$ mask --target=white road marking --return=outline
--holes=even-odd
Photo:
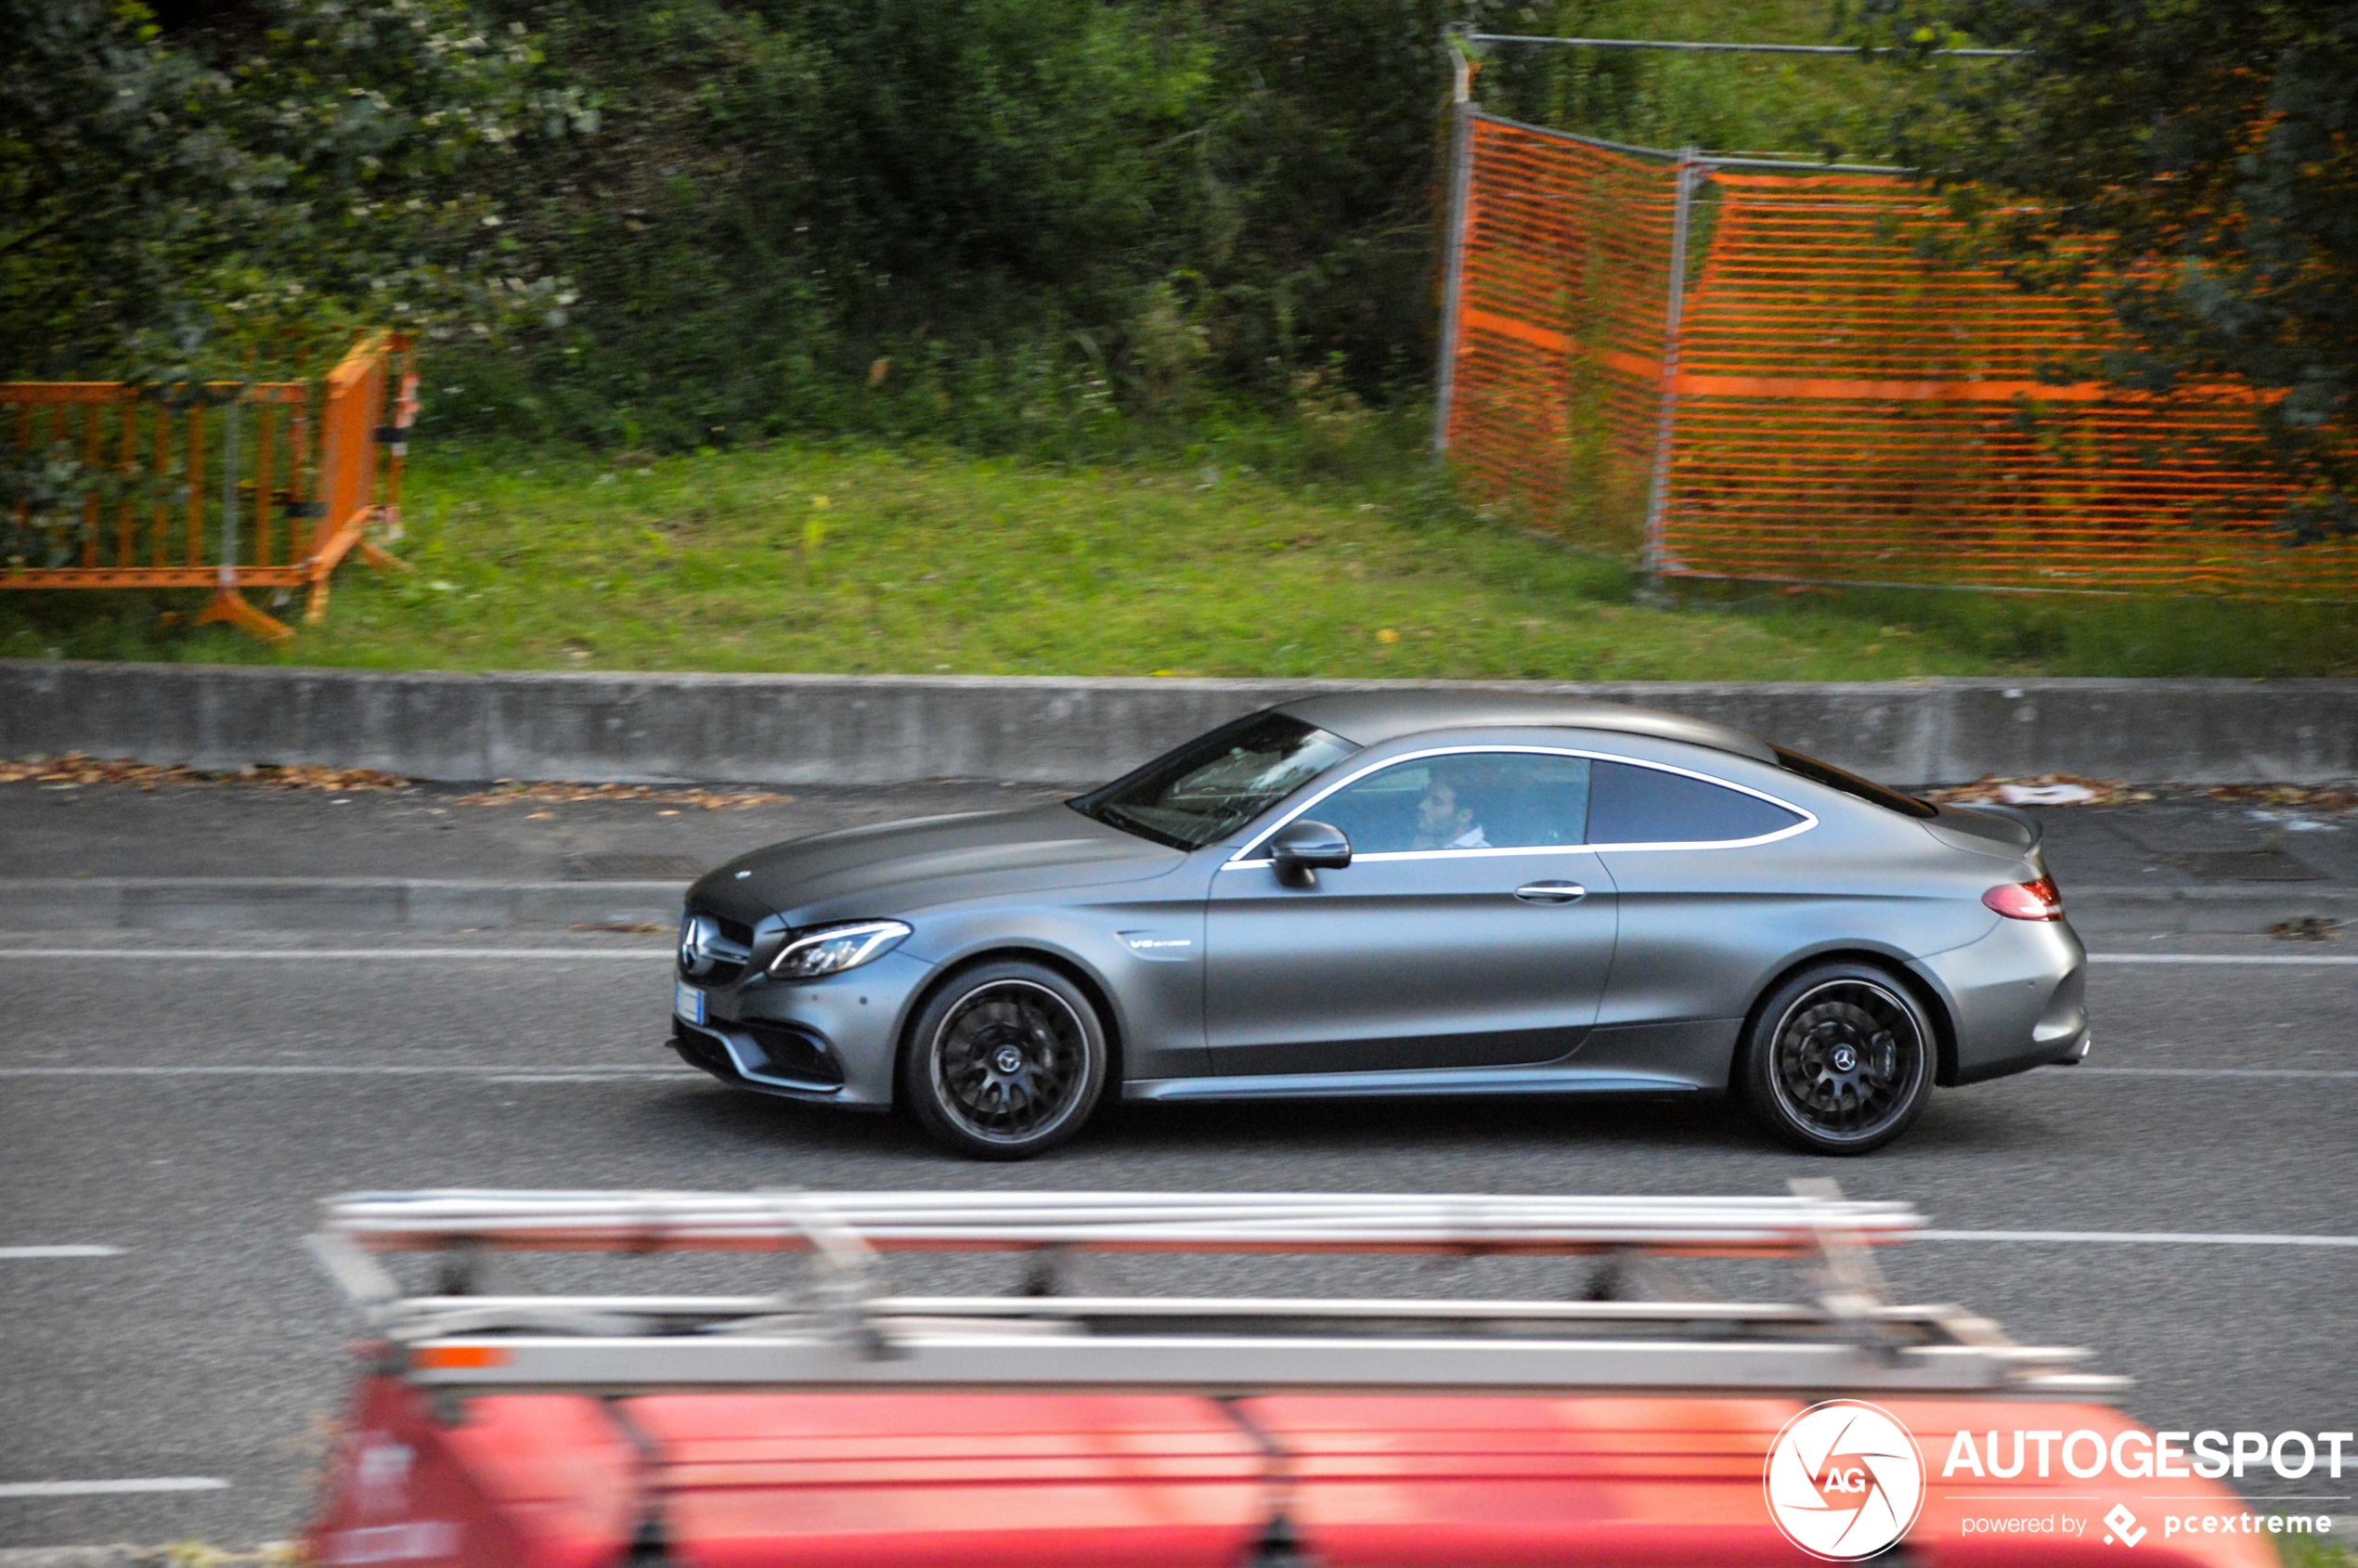
[[[669,958],[671,948],[515,947],[449,946],[444,947],[303,949],[175,948],[150,946],[95,947],[0,947],[0,960],[79,961],[136,957],[143,963],[163,962],[444,961],[623,960]],[[2091,964],[2278,966],[2358,966],[2358,954],[2252,954],[2092,952],[2087,956]]]
[[[64,1244],[60,1245],[30,1245],[0,1246],[0,1260],[59,1259],[109,1257],[121,1255],[124,1250],[117,1246],[88,1244]]]
[[[1927,1241],[2152,1245],[2358,1249],[2358,1236],[2314,1235],[2293,1233],[2207,1233],[2028,1230],[1925,1230],[1912,1233],[1911,1239]]]
[[[2358,1080],[2358,1069],[2207,1068],[2081,1066],[2062,1070],[2092,1076],[2105,1075],[2173,1078],[2285,1079],[2304,1080]],[[2041,1082],[2053,1082],[2052,1076],[2042,1074]]]
[[[512,1064],[335,1064],[52,1066],[0,1068],[0,1078],[151,1077],[387,1076],[397,1077],[452,1076],[521,1082],[561,1082],[654,1078],[702,1079],[705,1075],[684,1066],[618,1064],[582,1068],[540,1068]]]
[[[2257,954],[2090,952],[2087,956],[2091,964],[2234,965],[2300,966],[2358,966],[2358,955],[2334,954]]]
[[[684,1075],[674,1069],[633,1068],[587,1071],[540,1070],[512,1071],[489,1076],[484,1082],[503,1084],[566,1083],[599,1083],[627,1082],[642,1082],[660,1077],[702,1076],[692,1072]]]
[[[0,1067],[0,1079],[47,1078],[318,1077],[456,1077],[512,1083],[595,1082],[701,1078],[705,1075],[684,1065],[628,1063],[540,1067],[529,1064],[438,1063],[408,1064],[155,1064],[21,1066]],[[2115,1076],[2184,1079],[2358,1081],[2358,1069],[2077,1066],[2049,1069],[2040,1075],[2041,1084],[2082,1077],[2092,1079]]]
[[[232,1485],[227,1479],[208,1477],[156,1477],[94,1480],[66,1480],[23,1483],[0,1483],[0,1498],[75,1497],[149,1493],[171,1493],[224,1490]]]
[[[112,948],[0,948],[0,960],[66,961],[136,958],[144,965],[161,962],[412,961],[513,961],[585,959],[650,961],[673,957],[671,948],[506,947],[367,948],[341,949],[181,949],[149,946]]]

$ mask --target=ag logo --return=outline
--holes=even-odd
[[[1845,1562],[1872,1557],[1899,1540],[1915,1522],[1924,1497],[1924,1464],[1911,1434],[1898,1419],[1875,1405],[1839,1399],[1813,1406],[1790,1420],[1772,1442],[1763,1475],[1768,1511],[1786,1538],[1804,1551],[1824,1560]]]

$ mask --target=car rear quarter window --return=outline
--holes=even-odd
[[[1638,765],[1599,760],[1592,771],[1587,838],[1590,844],[1720,843],[1758,838],[1791,827],[1804,820],[1799,814],[1751,795],[1696,778]]]

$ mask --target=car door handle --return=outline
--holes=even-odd
[[[1515,890],[1514,897],[1524,902],[1548,904],[1567,904],[1575,902],[1585,898],[1587,889],[1578,884],[1563,881],[1539,881],[1527,884]]]

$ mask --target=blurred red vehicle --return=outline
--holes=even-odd
[[[2145,1563],[2264,1568],[2275,1556],[2247,1523],[2207,1534],[2152,1528],[2168,1513],[2244,1521],[2244,1504],[2215,1482],[1937,1474],[1960,1432],[2085,1432],[2112,1450],[2135,1426],[2098,1396],[2118,1382],[2066,1369],[2079,1353],[2014,1345],[1984,1319],[1885,1302],[1865,1249],[1916,1226],[1901,1206],[1796,1199],[1426,1199],[1091,1194],[713,1196],[431,1194],[343,1200],[319,1247],[380,1331],[310,1549],[316,1562],[550,1568],[667,1563],[704,1568],[1328,1564],[1335,1568],[1797,1564],[1868,1555],[1808,1551],[1781,1526],[1765,1461],[1791,1420],[1828,1396],[1865,1398],[1914,1439],[1885,1456],[1909,1475],[1812,1459],[1811,1481],[1839,1510],[1878,1487],[1910,1517],[1885,1561],[1943,1564]],[[1062,1266],[1087,1251],[1607,1253],[1606,1300],[1279,1299],[1073,1295]],[[404,1296],[369,1252],[424,1249],[808,1249],[821,1263],[809,1289],[781,1297]],[[1018,1297],[887,1297],[875,1288],[875,1251],[1038,1249],[1053,1265]],[[1798,1304],[1698,1302],[1630,1288],[1660,1258],[1725,1254],[1797,1257],[1819,1263],[1818,1300]]]

